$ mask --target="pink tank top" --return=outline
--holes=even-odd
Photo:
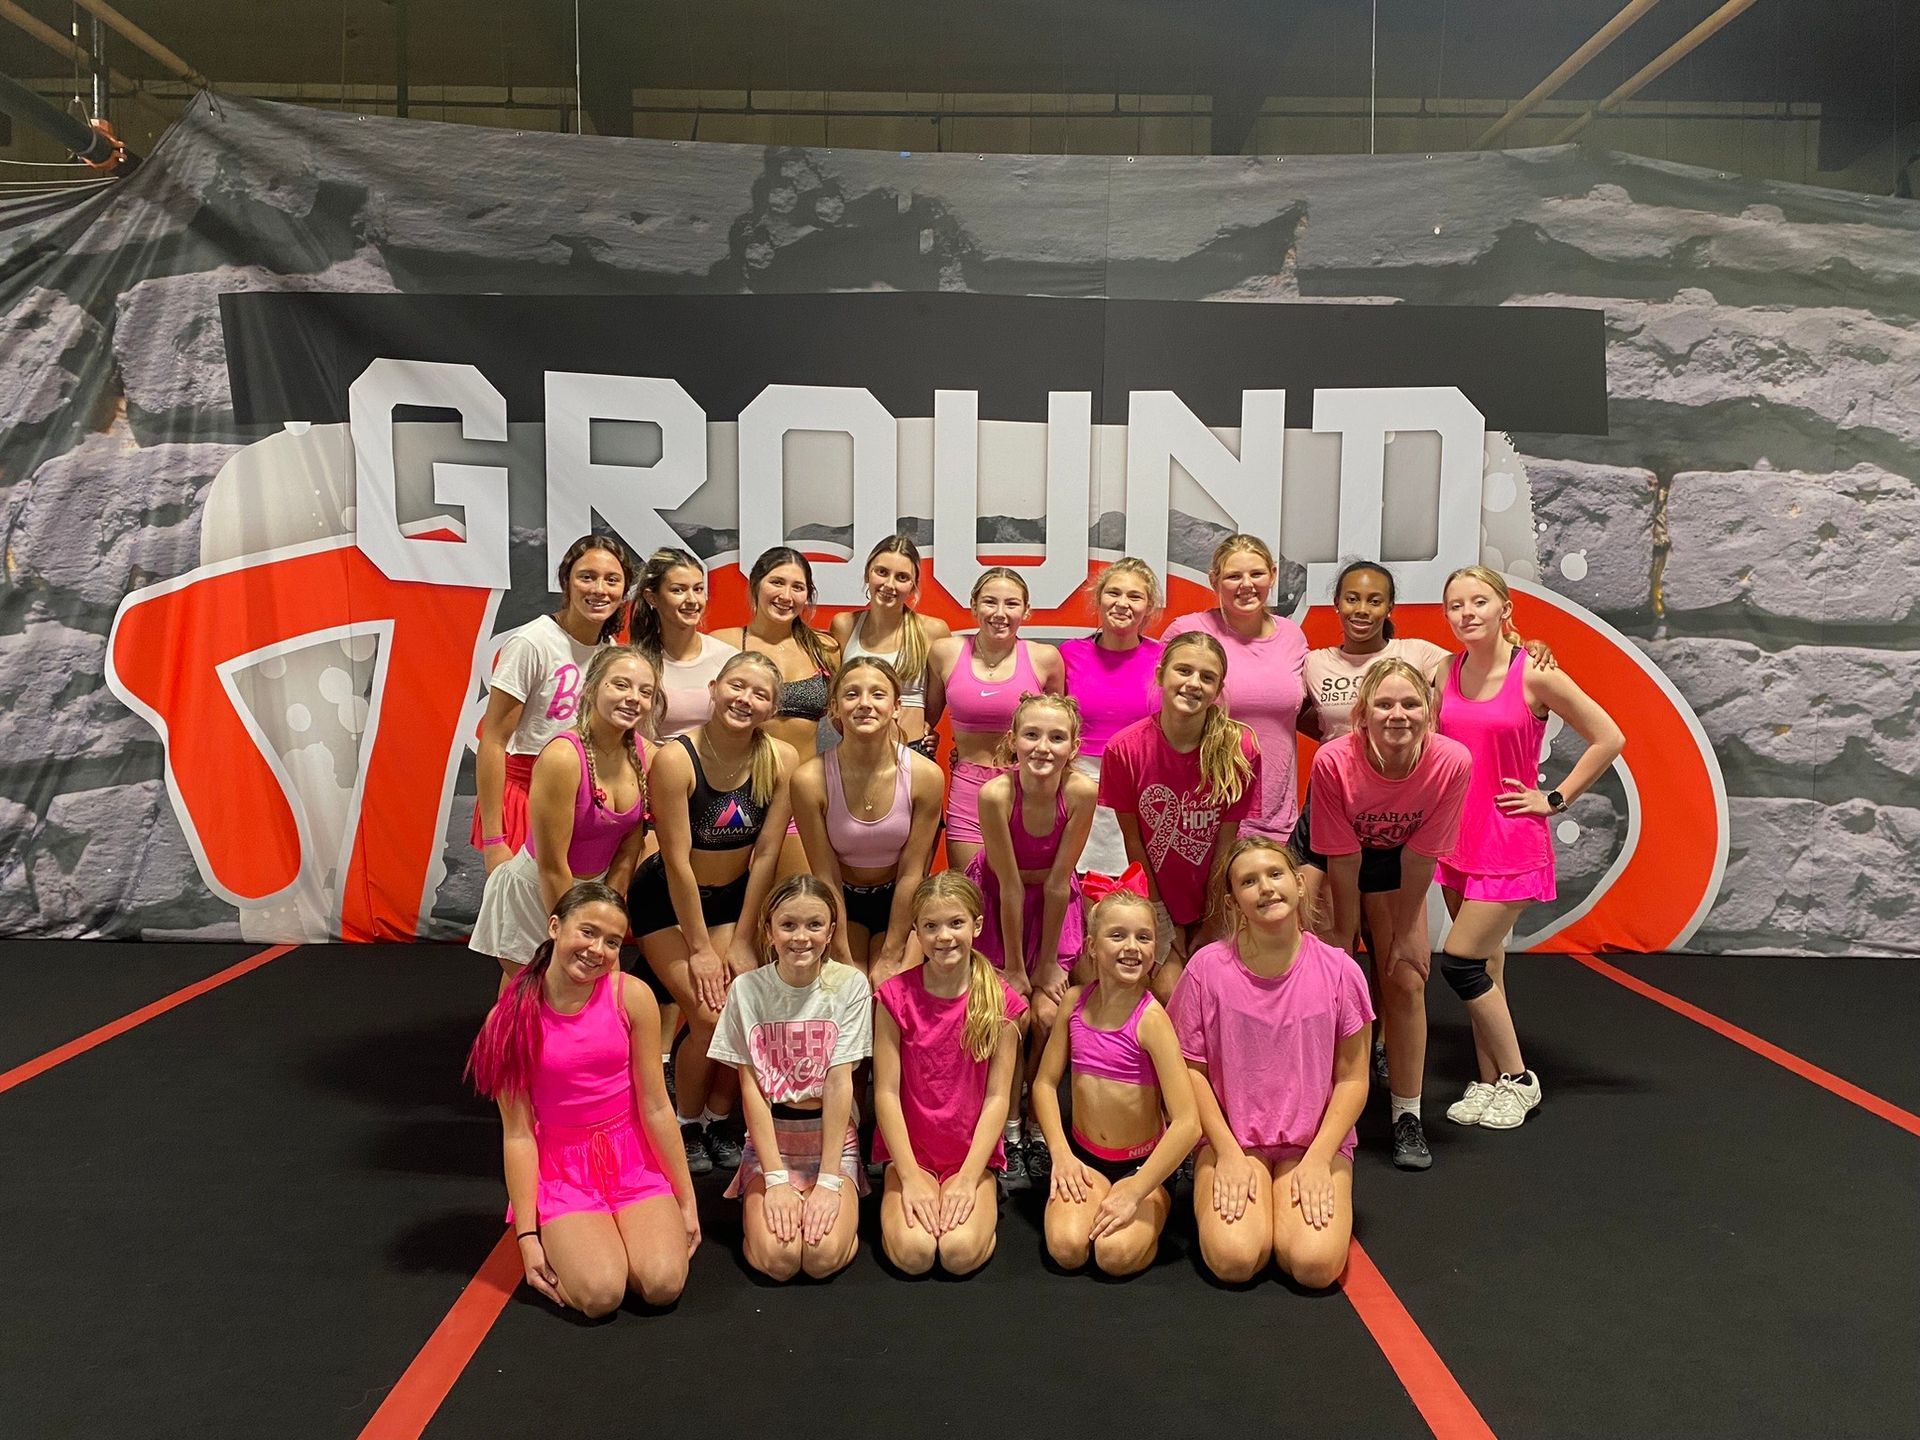
[[[594,804],[584,744],[576,731],[566,730],[561,735],[574,746],[580,757],[581,777],[575,799],[572,834],[567,853],[568,869],[575,876],[598,876],[606,871],[621,843],[643,818],[644,788],[633,806],[620,813]],[[533,831],[530,825],[525,846],[528,854],[537,858]]]
[[[1138,1026],[1151,997],[1151,992],[1144,992],[1125,1024],[1118,1031],[1101,1031],[1087,1024],[1083,1014],[1087,1001],[1098,988],[1096,983],[1085,988],[1070,1017],[1069,1043],[1073,1072],[1140,1086],[1158,1086],[1158,1072],[1138,1038]]]
[[[996,682],[983,682],[975,675],[973,667],[973,638],[969,637],[964,640],[950,679],[946,683],[946,703],[954,730],[972,733],[1003,734],[1010,726],[1021,695],[1029,691],[1039,692],[1042,686],[1030,661],[1027,642],[1015,640],[1013,672],[1007,680]]]
[[[1027,830],[1024,819],[1024,804],[1018,767],[1008,771],[1012,783],[1014,798],[1009,821],[1013,853],[1017,869],[1024,871],[1046,870],[1052,866],[1067,824],[1068,809],[1064,780],[1057,794],[1054,824],[1044,836],[1034,836]]]
[[[904,745],[896,747],[897,774],[889,809],[877,820],[867,821],[854,817],[846,803],[840,769],[841,748],[828,751],[824,758],[826,801],[826,827],[829,844],[843,866],[859,869],[883,869],[898,864],[911,830],[911,753]]]
[[[1546,724],[1527,704],[1524,688],[1525,651],[1516,649],[1499,692],[1487,701],[1468,700],[1459,690],[1459,676],[1466,657],[1457,655],[1447,669],[1439,718],[1439,732],[1468,746],[1472,762],[1456,848],[1446,863],[1474,875],[1521,875],[1553,864],[1547,816],[1508,815],[1494,803],[1504,780],[1511,777],[1530,787],[1538,785]]]
[[[620,977],[616,971],[597,980],[584,1008],[571,1016],[554,1010],[542,994],[539,1010],[540,1036],[539,1060],[531,1083],[531,1103],[536,1122],[550,1126],[584,1126],[600,1124],[635,1109],[631,1067],[631,1038],[619,993]]]

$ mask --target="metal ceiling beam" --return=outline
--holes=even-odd
[[[211,80],[187,64],[185,60],[103,0],[73,0],[79,6],[97,17],[136,47],[165,67],[176,76],[199,88],[210,88]]]
[[[1631,0],[1620,11],[1532,90],[1503,114],[1496,122],[1472,142],[1471,149],[1484,149],[1512,126],[1557,92],[1562,86],[1609,46],[1615,40],[1661,0]]]
[[[1754,5],[1758,0],[1729,0],[1593,107],[1589,109],[1554,137],[1549,144],[1565,143],[1585,130],[1601,115],[1608,113],[1649,84]]]
[[[86,69],[91,69],[95,61],[88,49],[69,36],[63,34],[49,26],[11,0],[0,0],[0,17],[9,21],[32,38]],[[117,70],[109,69],[107,75],[116,88],[135,89],[135,82]]]

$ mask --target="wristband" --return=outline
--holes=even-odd
[[[539,1229],[535,1229],[516,1233],[516,1241],[528,1238],[539,1238]]]
[[[818,1186],[832,1193],[839,1193],[846,1183],[845,1176],[841,1174],[834,1174],[822,1173],[817,1178],[816,1182]]]
[[[791,1185],[789,1170],[783,1169],[763,1171],[763,1177],[766,1187],[770,1189],[777,1185]]]
[[[507,845],[508,837],[503,834],[499,835],[482,837],[481,843],[483,848],[499,845]]]

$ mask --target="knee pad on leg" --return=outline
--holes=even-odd
[[[1462,1001],[1473,1001],[1493,989],[1493,982],[1488,972],[1486,960],[1461,958],[1448,954],[1442,957],[1442,976]]]

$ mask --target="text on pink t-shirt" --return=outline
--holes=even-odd
[[[1402,659],[1432,680],[1446,660],[1448,652],[1432,642],[1415,637],[1389,639],[1382,650],[1368,654],[1357,654],[1338,647],[1322,647],[1310,651],[1303,666],[1307,700],[1316,710],[1322,741],[1329,741],[1351,732],[1351,709],[1361,681],[1372,664],[1384,659]]]
[[[900,1105],[916,1163],[941,1182],[959,1170],[970,1148],[984,1106],[991,1058],[975,1060],[963,1043],[968,997],[965,991],[953,998],[936,997],[926,990],[924,965],[887,979],[874,994],[900,1030]],[[1015,1020],[1028,1009],[1026,1001],[1002,983],[1007,1020]],[[891,1159],[883,1133],[875,1129],[872,1156],[877,1164]],[[997,1139],[988,1164],[991,1170],[1005,1169],[1004,1141]]]
[[[1398,780],[1385,776],[1368,760],[1365,735],[1352,732],[1323,746],[1315,756],[1311,776],[1312,848],[1326,856],[1352,854],[1364,849],[1390,849],[1401,845],[1436,859],[1449,855],[1456,844],[1472,763],[1465,745],[1441,735],[1429,734],[1412,773]]]

